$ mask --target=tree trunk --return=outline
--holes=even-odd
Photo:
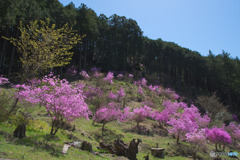
[[[105,127],[104,129],[106,123],[104,122],[102,126],[102,140],[103,138],[104,131]]]
[[[193,155],[193,159],[196,160],[196,153],[194,151]]]
[[[141,122],[137,122],[137,127],[139,130],[139,123]]]
[[[24,124],[20,124],[22,125],[18,125],[18,126],[14,131],[13,136],[17,138],[21,138],[20,139],[25,137],[26,129],[26,125]]]
[[[52,122],[52,126],[51,130],[50,135],[53,135],[54,136],[57,132],[60,127],[60,122],[57,120],[53,120]],[[54,129],[55,126],[56,129]]]
[[[2,67],[3,63],[2,64],[6,50],[7,41],[8,40],[4,39],[4,42],[2,51],[0,59],[0,69]],[[6,37],[8,37],[8,28],[7,30]]]
[[[88,48],[88,41],[86,40],[84,47],[84,69],[86,69],[87,56]]]
[[[80,73],[82,68],[81,69],[82,62],[81,64],[82,58],[82,48],[80,43],[79,48],[79,62],[78,73]]]
[[[13,48],[11,56],[10,64],[8,72],[8,77],[10,75],[12,66],[13,59],[15,51],[15,48],[17,47],[13,46]]]
[[[179,133],[178,133],[176,141],[177,144],[179,144],[180,137]]]

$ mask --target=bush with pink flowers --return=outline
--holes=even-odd
[[[228,132],[223,129],[223,128],[214,127],[210,129],[206,128],[205,132],[207,139],[211,141],[211,142],[215,144],[215,149],[218,150],[218,144],[219,146],[232,143],[232,141],[231,137]],[[224,151],[224,146],[223,149]]]
[[[75,87],[69,84],[69,82],[65,80],[61,80],[55,77],[46,76],[41,80],[42,86],[38,87],[29,86],[25,85],[26,84],[15,86],[23,88],[18,94],[19,99],[27,101],[35,104],[40,103],[45,106],[46,110],[48,114],[51,118],[51,122],[52,128],[50,134],[55,135],[61,126],[65,121],[71,121],[77,118],[82,117],[87,118],[90,113],[87,105],[84,100],[85,98],[82,93],[82,91],[79,87]]]

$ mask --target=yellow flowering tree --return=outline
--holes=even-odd
[[[57,29],[55,24],[50,24],[50,20],[49,17],[46,21],[42,21],[44,20],[30,22],[29,25],[25,26],[20,21],[19,31],[20,29],[20,36],[18,39],[12,38],[2,37],[8,40],[16,46],[20,55],[20,59],[22,63],[22,67],[21,78],[22,82],[35,76],[40,72],[50,68],[62,66],[69,64],[73,54],[74,53],[70,51],[75,44],[79,43],[84,36],[79,36],[81,35],[76,34],[74,30],[66,24],[61,28]]]

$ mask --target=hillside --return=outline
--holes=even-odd
[[[17,0],[3,0],[0,8],[1,12],[0,21],[0,74],[5,75],[15,81],[24,68],[21,60],[23,53],[9,41],[2,37],[8,37],[19,38],[22,34],[19,28],[20,20],[24,26],[36,20],[45,20],[49,18],[51,23],[58,29],[67,24],[72,27],[75,33],[82,36],[85,35],[81,42],[73,46],[71,50],[73,55],[69,66],[55,67],[61,75],[72,65],[76,66],[79,73],[82,69],[88,70],[92,67],[97,67],[102,68],[105,73],[110,70],[121,71],[134,72],[139,69],[138,64],[144,64],[144,74],[152,77],[165,87],[170,87],[181,93],[185,96],[194,101],[199,95],[212,95],[214,92],[218,96],[231,113],[239,115],[240,111],[239,107],[240,101],[240,62],[238,57],[231,57],[229,51],[222,51],[222,53],[214,53],[209,50],[209,56],[203,56],[197,51],[193,51],[183,46],[176,45],[179,42],[167,42],[161,39],[161,38],[154,40],[144,36],[143,31],[136,20],[120,15],[115,14],[108,16],[103,14],[97,15],[95,11],[84,4],[75,7],[74,2],[64,6],[57,0]],[[41,49],[37,54],[42,53]],[[160,30],[162,26],[158,26]]]
[[[81,80],[73,80],[70,85],[79,86],[83,90],[83,94],[86,96],[85,100],[92,113],[89,120],[82,118],[77,118],[73,121],[69,123],[65,123],[54,136],[49,134],[51,129],[51,119],[48,115],[44,106],[34,104],[32,105],[24,99],[19,105],[18,113],[12,116],[0,124],[0,158],[19,159],[90,159],[128,159],[122,156],[117,156],[109,153],[105,150],[99,148],[99,143],[110,144],[115,140],[121,138],[127,145],[133,139],[140,139],[143,141],[139,144],[137,158],[144,159],[144,156],[149,155],[151,160],[159,159],[151,156],[150,148],[155,148],[158,143],[159,148],[164,148],[165,159],[174,160],[192,159],[192,152],[191,154],[192,144],[181,138],[179,144],[176,144],[176,138],[168,131],[172,127],[166,123],[162,125],[152,117],[154,116],[149,115],[139,121],[139,126],[137,127],[137,120],[133,118],[122,121],[118,119],[109,121],[106,125],[102,136],[102,123],[97,123],[103,121],[97,121],[93,123],[94,116],[100,107],[106,106],[111,102],[117,104],[121,111],[128,106],[134,114],[138,114],[133,110],[145,105],[159,113],[164,111],[167,103],[173,105],[183,103],[184,98],[179,96],[172,90],[158,86],[158,94],[152,85],[143,78],[138,81],[127,74],[121,76],[117,76],[113,79],[110,74],[105,76],[102,74],[90,74],[90,79],[86,73],[82,72],[82,76]],[[66,154],[62,154],[62,149],[65,142],[78,142],[86,141],[92,144],[93,152],[84,151],[75,147],[71,147]],[[197,158],[202,159],[211,159],[210,152],[215,150],[215,146],[212,142],[208,141],[206,145],[203,149],[199,149],[197,153]],[[13,138],[13,132],[17,125],[23,123],[27,123],[26,137],[21,139]],[[12,93],[17,89],[1,87],[1,93]],[[238,148],[233,148],[232,144],[226,144],[225,152],[232,150],[240,152]],[[125,93],[115,99],[113,95],[119,93]],[[180,107],[179,113],[185,112]],[[72,79],[73,75],[65,75]],[[209,128],[214,126],[209,124]],[[149,112],[153,115],[154,112]],[[142,113],[148,112],[146,110]]]

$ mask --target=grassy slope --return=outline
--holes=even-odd
[[[76,131],[73,132],[64,130],[60,130],[55,137],[48,136],[50,131],[45,129],[31,130],[27,130],[27,134],[26,138],[20,139],[13,138],[12,134],[15,128],[15,127],[5,123],[0,124],[0,158],[23,159],[53,159],[82,159],[86,160],[99,159],[127,159],[123,157],[118,157],[108,154],[104,151],[98,149],[97,146],[99,145],[101,132],[101,124],[92,125],[92,120],[79,119],[71,123],[76,126]],[[157,142],[160,147],[165,149],[165,160],[172,160],[191,159],[186,151],[189,146],[187,143],[183,142],[178,147],[175,143],[175,140],[167,136],[161,136],[155,133],[151,134],[150,136],[144,135],[140,135],[131,131],[131,129],[136,123],[131,121],[124,123],[112,122],[107,124],[104,138],[104,142],[107,143],[113,142],[116,138],[121,138],[124,142],[129,143],[133,138],[137,139],[138,138],[143,140],[139,147],[138,159],[143,159],[143,157],[149,154],[151,160],[158,159],[151,156],[150,153],[150,148],[155,147]],[[71,147],[66,155],[62,155],[61,152],[64,142],[77,141],[78,139],[82,141],[85,140],[92,144],[94,152],[99,152],[98,156],[91,153]],[[115,81],[115,85],[110,88],[114,90],[120,86],[124,88],[128,93],[128,105],[138,106],[140,102],[133,102],[136,101],[132,97],[136,92],[137,88],[129,83],[123,82]],[[49,120],[43,107],[36,107],[28,109],[34,118],[43,122]],[[209,152],[214,149],[214,145],[209,145],[207,152],[198,154],[200,156],[204,159],[210,159]],[[151,130],[153,125],[157,123],[151,120],[147,120],[140,124]],[[84,82],[93,85],[94,81]],[[74,135],[75,139],[69,138],[69,135]],[[178,156],[178,155],[183,155],[186,157]],[[150,94],[145,91],[146,95]]]

